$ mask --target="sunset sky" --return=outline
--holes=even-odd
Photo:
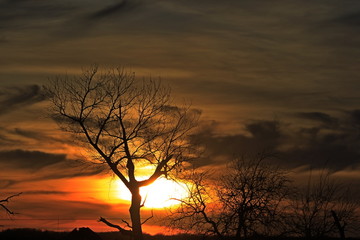
[[[324,0],[314,1],[292,0],[226,0],[222,1],[208,0],[125,0],[121,1],[109,0],[98,1],[92,0],[0,0],[0,198],[19,192],[24,193],[8,204],[18,215],[10,217],[0,213],[0,228],[27,227],[55,230],[70,230],[76,227],[89,226],[95,230],[113,230],[96,221],[101,216],[117,221],[128,218],[128,202],[124,199],[127,193],[120,183],[101,167],[82,162],[86,157],[86,151],[80,149],[68,134],[60,131],[57,126],[47,115],[48,102],[41,94],[41,86],[54,76],[81,73],[81,69],[95,63],[101,66],[123,66],[140,78],[146,77],[161,78],[163,83],[171,85],[173,95],[177,101],[190,100],[193,107],[202,111],[200,131],[192,140],[206,145],[208,150],[196,165],[206,168],[219,169],[235,155],[267,149],[277,153],[276,163],[291,170],[300,180],[312,169],[327,167],[341,180],[360,190],[360,1]],[[161,210],[154,210],[158,214],[143,230],[152,233],[161,232]],[[150,208],[144,211],[144,217],[151,215]]]

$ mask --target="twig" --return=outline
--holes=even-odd
[[[0,200],[0,206],[8,213],[13,215],[16,213],[12,211],[7,207],[5,205],[5,203],[8,203],[11,198],[18,196],[22,194],[22,192],[15,194],[8,197],[4,199]]]
[[[153,216],[153,208],[151,211],[151,216],[146,219],[141,223],[142,225],[146,223],[146,222],[152,218],[153,218],[154,214]]]

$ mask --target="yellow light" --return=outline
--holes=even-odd
[[[164,178],[159,178],[152,184],[148,186],[143,187],[140,189],[140,193],[144,202],[144,207],[149,208],[163,208],[168,207],[179,204],[180,202],[173,199],[181,199],[186,197],[187,195],[185,184],[176,182],[172,180],[168,180]],[[118,184],[118,197],[124,200],[131,201],[131,195],[128,189],[118,180],[117,186]]]

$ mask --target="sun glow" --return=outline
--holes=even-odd
[[[180,203],[177,199],[181,199],[186,197],[187,193],[185,184],[176,182],[172,180],[168,180],[164,178],[159,178],[152,184],[148,186],[143,187],[140,189],[140,193],[143,199],[144,203],[144,207],[149,208],[163,208],[172,206]],[[131,201],[131,195],[128,189],[118,180],[118,197],[124,200]]]

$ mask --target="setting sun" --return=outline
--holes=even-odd
[[[179,204],[179,201],[173,199],[181,199],[187,196],[187,193],[185,184],[173,181],[174,180],[168,180],[164,178],[161,178],[156,180],[153,184],[141,188],[140,192],[144,202],[144,206],[148,208],[160,208],[169,207],[173,205]],[[119,181],[117,181],[118,197],[124,200],[131,201],[131,195],[128,189]]]

